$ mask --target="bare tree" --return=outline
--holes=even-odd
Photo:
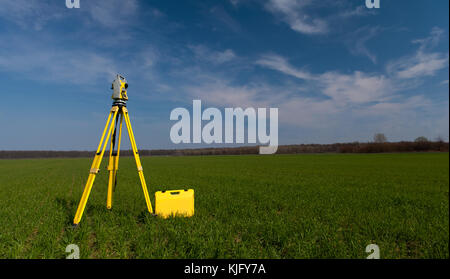
[[[426,137],[422,136],[418,137],[415,139],[415,142],[428,142],[428,139]]]
[[[383,133],[377,133],[375,134],[373,139],[375,143],[383,143],[387,142],[387,138],[386,137]]]
[[[435,140],[437,142],[444,142],[443,137],[439,135]]]

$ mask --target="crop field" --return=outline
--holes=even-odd
[[[73,244],[79,245],[81,258],[362,258],[367,258],[366,246],[373,243],[379,246],[381,258],[449,258],[449,153],[410,153],[405,154],[331,154],[246,156],[142,157],[142,162],[153,205],[155,190],[194,188],[195,192],[195,215],[191,218],[162,219],[150,215],[147,211],[134,160],[130,157],[121,157],[117,187],[111,212],[106,209],[107,174],[105,158],[96,180],[79,227],[73,229],[71,224],[87,178],[92,158],[72,159],[42,159],[0,160],[0,258],[66,258],[66,245]]]

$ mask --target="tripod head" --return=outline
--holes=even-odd
[[[111,89],[113,90],[112,98],[115,102],[117,101],[126,102],[128,99],[127,92],[128,84],[125,78],[126,77],[120,76],[122,75],[117,74],[115,80],[113,81]]]

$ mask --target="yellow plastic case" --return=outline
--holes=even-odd
[[[163,218],[167,218],[171,216],[180,215],[185,217],[189,217],[194,215],[194,189],[189,189],[187,190],[181,190],[159,191],[155,192],[155,213]]]

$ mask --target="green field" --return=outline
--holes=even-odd
[[[107,174],[104,160],[79,227],[72,230],[71,223],[87,177],[92,158],[68,159],[0,160],[0,258],[66,258],[65,248],[69,244],[78,244],[82,258],[367,258],[366,245],[373,243],[379,245],[381,258],[449,258],[449,153],[419,153],[415,154],[349,154],[245,156],[151,157],[141,158],[152,201],[156,190],[195,188],[195,216],[191,218],[174,218],[165,220],[148,214],[133,158],[121,158],[118,181],[112,212],[106,209]]]

